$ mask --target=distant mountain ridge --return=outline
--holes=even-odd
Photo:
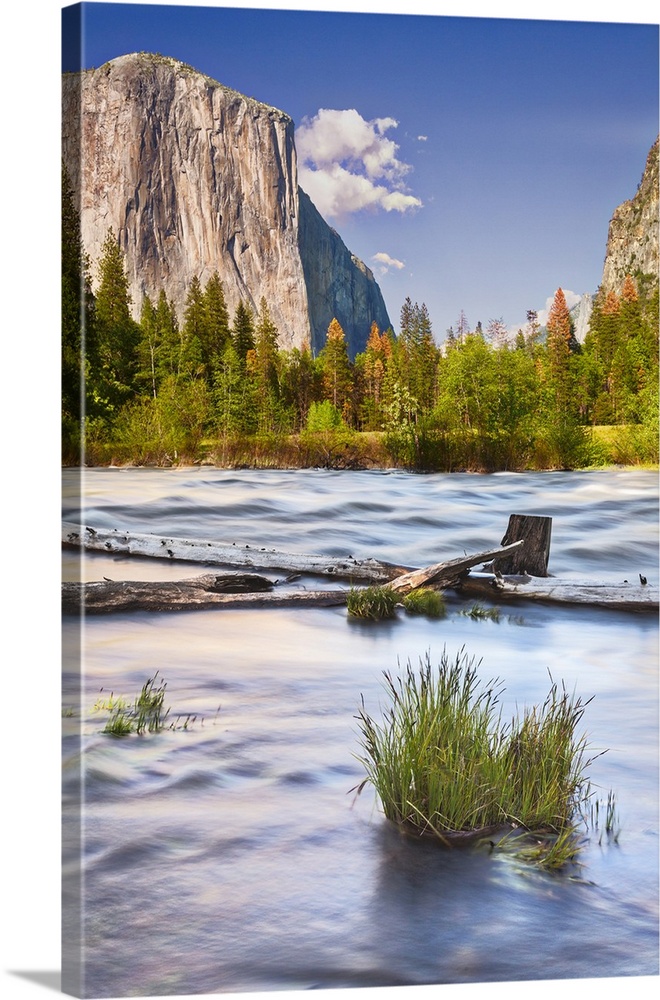
[[[338,234],[328,226],[298,185],[293,121],[286,113],[238,93],[175,59],[148,53],[136,53],[116,58],[96,69],[63,76],[63,157],[79,205],[83,243],[91,261],[93,280],[107,230],[112,227],[125,254],[134,314],[137,319],[145,294],[155,302],[162,288],[180,311],[194,275],[204,284],[217,269],[231,315],[241,300],[256,310],[263,295],[280,334],[280,347],[291,348],[309,341],[316,352],[323,346],[329,322],[336,317],[344,330],[351,355],[364,348],[373,321],[383,330],[391,326],[384,300],[371,270],[349,252]]]

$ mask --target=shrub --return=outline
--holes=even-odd
[[[573,470],[599,464],[599,450],[592,441],[587,428],[581,425],[570,414],[558,413],[542,428],[535,442],[535,451],[531,464],[533,468],[542,469]]]
[[[345,426],[341,413],[328,399],[323,401],[311,403],[307,414],[306,429],[310,432],[317,433],[337,430]]]

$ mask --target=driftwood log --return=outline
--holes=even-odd
[[[346,592],[341,590],[284,592],[274,593],[257,586],[250,592],[239,590],[229,591],[216,588],[214,575],[173,582],[98,581],[85,583],[64,583],[62,587],[62,610],[64,614],[92,614],[138,611],[167,612],[181,610],[207,610],[220,607],[242,608],[247,607],[334,606],[346,603]]]
[[[245,574],[231,575],[206,574],[196,578],[171,582],[118,582],[106,580],[83,583],[64,583],[62,587],[62,613],[78,614],[83,611],[87,614],[142,610],[157,611],[190,610],[203,610],[215,607],[255,607],[328,606],[346,604],[348,590],[263,592],[273,587],[270,581],[262,577]],[[506,549],[500,548],[468,556],[464,556],[400,575],[387,584],[402,596],[422,586],[452,587],[474,566],[506,553]],[[245,589],[250,586],[257,592],[246,593]]]
[[[173,538],[169,536],[126,532],[115,529],[107,530],[65,522],[62,526],[62,544],[66,547],[76,547],[108,554],[180,560],[205,564],[300,573],[385,584],[413,567],[398,566],[374,559],[359,560],[349,556],[343,558],[282,552],[275,550],[243,543]]]
[[[639,581],[623,581],[619,583],[610,583],[584,579],[535,578],[530,575],[518,576],[506,576],[483,573],[471,574],[460,581],[456,589],[462,594],[503,602],[528,601],[606,607],[616,610],[657,613],[659,609],[659,592],[657,586]]]
[[[496,558],[507,556],[523,547],[525,541],[521,539],[510,545],[468,556],[461,557],[424,568],[407,572],[390,582],[389,587],[403,596],[413,590],[428,586],[439,588],[455,587],[463,577],[467,575],[472,567],[485,563]]]
[[[616,585],[592,580],[563,580],[547,576],[547,554],[550,538],[550,524],[534,525],[536,520],[550,523],[551,519],[525,517],[526,525],[536,532],[536,548],[545,553],[546,577],[535,576],[529,570],[529,565],[540,567],[524,557],[530,542],[529,535],[497,549],[451,560],[421,569],[413,569],[371,559],[362,560],[287,553],[256,546],[170,538],[156,535],[142,535],[64,523],[62,531],[62,545],[121,555],[136,555],[236,567],[332,577],[353,583],[387,584],[402,595],[420,587],[451,588],[464,595],[505,602],[520,600],[607,607],[618,610],[658,612],[658,587],[639,575]],[[219,587],[220,574],[209,574],[205,577],[168,583],[115,583],[111,581],[63,584],[63,612],[68,613],[96,613],[125,610],[169,610],[217,607],[266,607],[342,605],[347,599],[347,590],[319,591],[292,590],[269,593],[259,589],[249,593],[223,592]],[[499,566],[523,565],[527,573],[502,573]],[[470,571],[481,564],[491,573]],[[511,522],[504,537],[508,538],[512,529]]]

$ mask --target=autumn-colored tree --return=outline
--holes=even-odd
[[[643,320],[642,307],[637,290],[636,284],[632,276],[628,275],[624,281],[621,292],[620,329],[622,338],[629,340],[643,339]]]
[[[299,348],[294,348],[290,351],[280,352],[279,362],[281,369],[281,388],[283,405],[292,415],[293,430],[299,430],[305,426],[309,407],[320,392],[320,388],[316,385],[319,380],[311,353],[310,342],[306,340]]]
[[[333,318],[328,327],[326,343],[319,354],[318,360],[322,375],[324,396],[340,411],[345,420],[350,414],[350,396],[353,383],[353,375],[351,363],[348,355],[344,332],[337,319]]]
[[[355,369],[359,376],[361,388],[360,396],[361,418],[364,428],[372,430],[379,429],[382,422],[382,402],[383,384],[388,360],[392,352],[392,344],[389,338],[385,333],[381,334],[375,320],[371,326],[368,340],[364,352],[356,356],[355,363]]]
[[[551,386],[557,407],[564,410],[569,403],[570,393],[570,366],[571,342],[573,334],[571,318],[563,290],[558,287],[548,316],[547,327],[547,353]]]

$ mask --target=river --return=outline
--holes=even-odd
[[[348,620],[345,608],[136,613],[89,617],[82,633],[82,700],[76,710],[78,622],[64,618],[64,796],[75,796],[79,762],[83,773],[84,996],[112,997],[434,984],[491,983],[658,975],[658,623],[655,615],[527,603],[503,610],[499,621],[474,620],[461,613],[469,602],[450,595],[445,619],[400,616],[390,622],[366,624]],[[84,472],[82,502],[75,470],[64,471],[63,518],[99,527],[233,541],[293,551],[380,558],[405,565],[423,565],[498,545],[511,512],[552,516],[551,574],[616,580],[658,577],[658,477],[653,471],[613,470],[567,473],[420,476],[396,472],[226,471],[202,469],[92,469]],[[479,662],[480,677],[501,679],[503,714],[543,701],[553,678],[590,701],[582,723],[596,756],[588,772],[599,798],[615,792],[620,830],[617,844],[592,831],[586,838],[579,871],[556,875],[530,868],[509,854],[480,848],[452,852],[402,839],[384,820],[369,786],[358,798],[350,791],[363,779],[356,715],[362,696],[373,715],[384,700],[383,671],[464,649]],[[171,717],[197,715],[190,727],[118,739],[101,734],[102,720],[92,709],[101,692],[132,697],[155,670],[166,683]],[[177,579],[203,572],[198,566],[152,560],[64,553],[64,579]]]

